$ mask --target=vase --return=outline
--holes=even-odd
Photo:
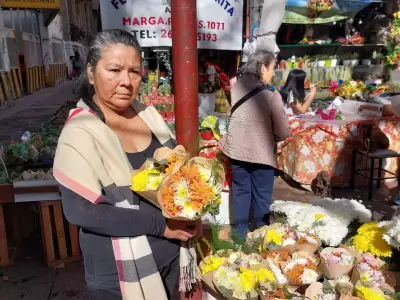
[[[325,63],[325,67],[331,67],[332,65],[331,66],[332,62],[329,58],[329,60],[326,60]]]
[[[338,60],[336,59],[331,59],[331,67],[336,67],[338,64]]]
[[[199,115],[202,116],[206,116],[214,113],[215,112],[216,94],[217,93],[213,93],[203,94],[199,93],[198,95],[199,111]]]
[[[318,61],[312,61],[311,64],[311,68],[315,68],[318,67]]]
[[[325,62],[325,60],[321,60],[317,62],[318,67],[325,67],[326,60]]]
[[[211,140],[215,137],[214,136],[212,131],[208,131],[204,132],[200,132],[200,133],[202,140]]]

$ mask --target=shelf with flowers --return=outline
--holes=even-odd
[[[174,119],[174,101],[172,93],[171,95],[172,90],[171,85],[167,83],[164,83],[158,86],[158,82],[153,81],[153,82],[144,83],[141,88],[140,92],[141,98],[141,102],[147,105],[151,105],[155,107],[166,120],[170,121]]]
[[[400,67],[400,62],[399,64],[400,58],[400,7],[399,5],[399,10],[395,13],[389,34],[388,44],[387,49],[386,64],[389,68],[394,69],[399,69]]]
[[[248,234],[245,241],[240,240],[232,229],[223,228],[217,224],[213,225],[212,236],[208,242],[211,252],[199,265],[207,290],[232,300],[260,299],[308,299],[373,300],[398,299],[400,294],[395,292],[397,267],[393,268],[392,264],[398,262],[394,254],[399,253],[400,239],[400,215],[388,221],[378,222],[373,220],[371,211],[357,200],[343,199],[326,199],[316,199],[312,204],[299,202],[275,200],[270,208],[276,223],[262,227]]]

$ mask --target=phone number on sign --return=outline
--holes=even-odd
[[[197,33],[197,40],[200,41],[206,41],[215,42],[219,39],[218,38],[217,34],[213,33],[207,33],[201,32],[203,33],[198,32],[200,33]],[[162,29],[161,32],[161,38],[172,38],[172,30],[168,30]]]

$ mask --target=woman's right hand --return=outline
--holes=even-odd
[[[310,87],[310,92],[316,93],[318,90],[318,86],[319,85],[315,84],[311,86]]]
[[[200,227],[196,226],[196,222],[191,222],[183,221],[168,219],[166,224],[166,228],[163,236],[169,239],[174,239],[183,241],[187,241],[189,239],[197,236],[199,228]]]

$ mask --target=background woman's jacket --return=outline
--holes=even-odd
[[[290,134],[290,129],[280,93],[267,90],[263,90],[249,99],[238,108],[231,117],[228,129],[226,134],[221,141],[221,148],[223,153],[232,159],[253,163],[268,165],[277,168],[276,149],[276,143],[285,140]],[[249,75],[245,75],[231,88],[232,106],[252,90],[257,87],[263,84],[253,76]]]

